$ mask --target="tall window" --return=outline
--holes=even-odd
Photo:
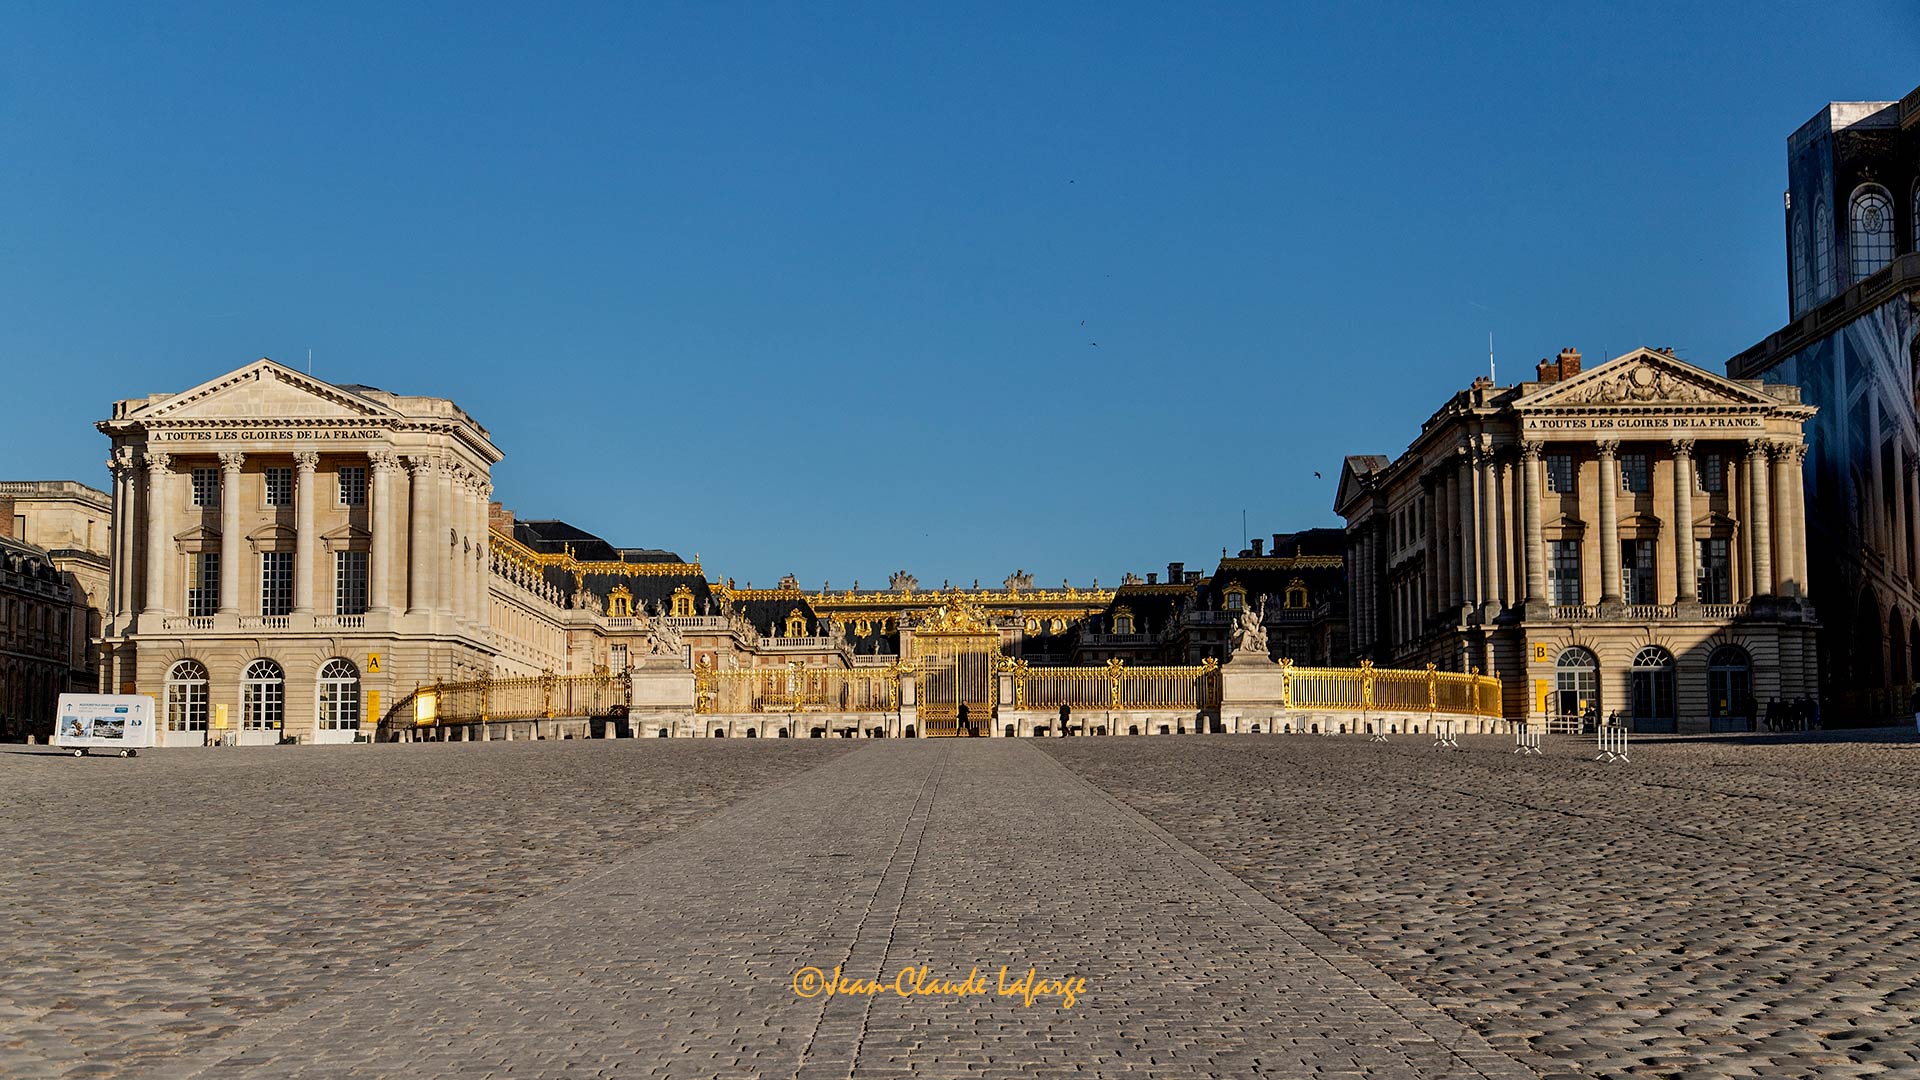
[[[628,646],[624,644],[615,644],[610,647],[610,671],[616,675],[622,674],[627,670],[629,659]]]
[[[290,506],[293,501],[293,471],[291,467],[267,467],[263,474],[265,494],[265,504],[270,507],[281,507]]]
[[[1807,265],[1807,246],[1805,240],[1805,222],[1803,214],[1796,210],[1790,218],[1791,246],[1793,266],[1792,281],[1792,292],[1793,314],[1797,316],[1803,313],[1810,303],[1809,284],[1809,269]]]
[[[357,730],[360,726],[361,702],[359,688],[359,673],[352,661],[336,658],[327,662],[321,669],[318,681],[318,727],[323,730]]]
[[[1700,603],[1721,604],[1732,602],[1731,571],[1728,540],[1724,538],[1697,539],[1697,594]]]
[[[289,614],[293,605],[293,552],[262,552],[261,557],[261,613],[265,616],[277,616]]]
[[[1698,489],[1704,493],[1719,493],[1725,490],[1725,461],[1722,455],[1717,453],[1701,454],[1696,460],[1695,478]]]
[[[220,484],[219,470],[215,468],[195,468],[191,470],[192,502],[196,507],[215,507],[219,506]]]
[[[204,732],[208,726],[208,677],[206,667],[196,660],[188,659],[177,662],[169,671],[166,682],[166,730],[178,732]]]
[[[1631,453],[1620,456],[1620,472],[1623,491],[1627,493],[1646,493],[1650,491],[1649,459],[1645,453]]]
[[[1849,222],[1850,255],[1852,279],[1856,283],[1887,266],[1894,256],[1894,224],[1891,199],[1884,189],[1873,185],[1863,185],[1854,194],[1850,204]]]
[[[1673,658],[1666,650],[1657,646],[1647,646],[1638,653],[1630,670],[1631,703],[1636,727],[1659,726],[1672,723],[1675,718],[1675,678]]]
[[[284,672],[275,661],[260,658],[249,665],[242,681],[242,728],[248,731],[263,731],[279,729],[284,723]]]
[[[336,577],[336,615],[353,615],[364,614],[368,605],[368,579],[369,553],[364,551],[341,551],[335,553]]]
[[[1655,541],[1644,539],[1622,541],[1622,594],[1627,604],[1646,605],[1657,603],[1655,596]]]
[[[197,552],[192,556],[191,573],[187,602],[188,616],[207,617],[216,614],[219,606],[220,570],[219,551]]]
[[[1581,602],[1580,562],[1579,542],[1575,540],[1557,540],[1552,542],[1549,586],[1551,603],[1558,606],[1576,605]]]
[[[1599,708],[1598,665],[1594,654],[1583,648],[1575,647],[1564,650],[1556,659],[1556,692],[1555,711],[1560,717],[1581,718],[1595,714]]]
[[[1561,494],[1569,494],[1574,492],[1574,474],[1572,457],[1568,454],[1546,454],[1544,457],[1547,492]]]
[[[1832,260],[1832,233],[1831,222],[1825,202],[1821,200],[1817,204],[1812,226],[1814,257],[1811,302],[1817,303],[1828,295],[1833,273]]]
[[[362,466],[343,466],[338,470],[339,502],[340,506],[362,506],[366,505],[367,481],[366,467]]]
[[[1752,698],[1751,661],[1745,650],[1737,646],[1722,646],[1709,657],[1709,712],[1712,717],[1744,717]]]

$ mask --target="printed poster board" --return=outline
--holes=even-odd
[[[153,719],[153,699],[145,695],[61,694],[58,700],[53,746],[73,748],[146,748],[154,746],[156,734]]]

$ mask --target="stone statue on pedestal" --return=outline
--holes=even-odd
[[[1263,597],[1259,604],[1249,607],[1243,607],[1231,632],[1230,639],[1231,652],[1237,657],[1241,653],[1256,654],[1262,659],[1268,659],[1268,637],[1264,625],[1265,601]]]

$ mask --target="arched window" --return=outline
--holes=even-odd
[[[1671,654],[1659,646],[1646,646],[1635,656],[1630,673],[1631,705],[1635,731],[1671,731],[1676,725],[1674,661]]]
[[[676,617],[692,617],[694,613],[694,600],[692,592],[689,587],[682,585],[675,589],[671,595],[671,616]]]
[[[1823,198],[1817,204],[1811,228],[1814,254],[1811,302],[1817,303],[1828,297],[1832,279],[1832,223]]]
[[[165,690],[167,730],[181,732],[204,732],[208,726],[208,675],[206,667],[197,660],[189,659],[177,662],[168,673]]]
[[[1113,633],[1117,635],[1130,635],[1136,632],[1133,614],[1129,608],[1123,605],[1115,609],[1113,617]]]
[[[1739,646],[1728,645],[1716,649],[1709,658],[1709,712],[1712,719],[1746,718],[1752,703],[1751,659],[1748,653]]]
[[[284,673],[280,665],[269,659],[259,659],[249,664],[242,681],[242,729],[246,731],[267,731],[279,729],[284,723]]]
[[[1284,594],[1284,607],[1289,609],[1304,608],[1308,606],[1309,598],[1307,589],[1301,579],[1294,579],[1287,587]]]
[[[1598,663],[1593,654],[1584,648],[1574,647],[1562,651],[1556,660],[1556,715],[1564,720],[1580,722],[1586,717],[1598,714],[1599,704],[1598,677]]]
[[[1245,588],[1236,582],[1227,588],[1223,595],[1223,610],[1229,612],[1239,612],[1246,607],[1247,594]]]
[[[1855,191],[1850,202],[1849,221],[1850,259],[1853,282],[1857,283],[1888,265],[1894,256],[1894,220],[1892,200],[1884,188],[1874,185],[1863,185]]]
[[[350,661],[336,657],[321,667],[318,682],[318,727],[323,730],[359,730],[361,713],[359,669]]]
[[[1810,304],[1808,252],[1805,236],[1806,223],[1804,214],[1796,210],[1790,217],[1790,240],[1793,266],[1792,281],[1792,296],[1793,314],[1797,316],[1803,313]]]
[[[609,617],[631,617],[632,613],[631,598],[631,592],[622,584],[610,591],[607,604],[607,613]]]

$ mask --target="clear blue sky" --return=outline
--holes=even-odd
[[[1019,566],[1052,583],[1207,561],[1240,542],[1242,509],[1254,535],[1326,524],[1343,455],[1399,451],[1441,399],[1485,370],[1486,332],[1494,329],[1505,382],[1566,344],[1596,359],[1647,343],[1713,369],[1785,321],[1781,203],[1785,137],[1829,99],[1896,98],[1920,82],[1920,11],[1895,2],[1839,16],[1829,4],[1567,5],[1005,6],[340,5],[10,6],[0,18],[0,354],[5,364],[0,476],[107,482],[97,421],[115,398],[188,387],[264,354],[342,382],[453,397],[488,426],[505,453],[495,492],[523,516],[562,516],[622,544],[669,547],[740,580],[874,585],[902,566],[929,582],[997,581]]]

